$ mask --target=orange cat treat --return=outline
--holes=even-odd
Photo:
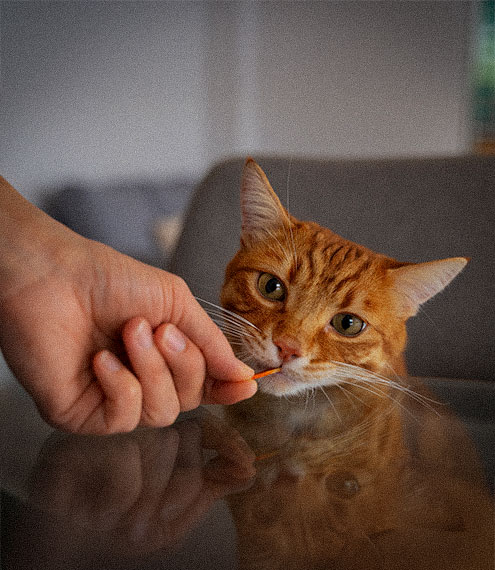
[[[252,378],[253,380],[257,380],[263,377],[276,373],[281,371],[281,368],[276,368],[268,370],[255,374]]]

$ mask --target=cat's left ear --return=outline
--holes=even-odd
[[[393,281],[393,288],[397,295],[400,311],[407,317],[413,316],[417,313],[419,306],[444,289],[468,263],[469,258],[457,257],[416,264],[406,264],[388,270],[388,275]]]
[[[252,158],[248,158],[243,169],[241,184],[241,205],[242,223],[241,240],[243,244],[252,240],[261,240],[276,231],[284,227],[289,227],[292,220],[273,190],[264,172]]]

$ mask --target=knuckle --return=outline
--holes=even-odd
[[[76,433],[80,431],[83,423],[79,417],[78,411],[71,407],[69,409],[65,410],[60,409],[53,400],[44,403],[37,402],[37,407],[40,415],[47,424],[61,431],[72,433]]]
[[[185,280],[181,277],[177,275],[174,275],[174,280],[173,282],[175,287],[176,287],[181,290],[189,290],[189,289]]]
[[[169,426],[175,423],[180,413],[180,409],[178,405],[175,409],[171,410],[166,414],[165,414],[163,427]]]
[[[171,284],[172,305],[171,308],[171,320],[174,324],[179,325],[195,305],[196,302],[193,295],[184,279],[178,276],[174,276],[174,279]]]
[[[138,426],[141,415],[141,408],[136,405],[134,401],[132,407],[127,406],[123,407],[119,406],[117,409],[107,408],[105,411],[105,433],[109,434],[126,433],[134,430]]]
[[[181,410],[178,402],[170,404],[165,410],[153,410],[147,409],[143,410],[143,422],[146,426],[153,427],[167,427],[173,425],[179,416]]]
[[[120,426],[117,426],[117,429],[112,433],[127,433],[132,431],[138,427],[139,423],[139,418],[130,418],[126,420],[121,422]]]
[[[189,288],[187,284],[183,278],[178,276],[174,276],[172,283],[172,287],[173,297],[176,299],[184,299],[185,297],[192,296]]]
[[[104,434],[108,435],[122,433],[127,433],[132,431],[136,428],[140,421],[134,418],[130,418],[116,418],[112,421],[106,424],[105,428],[100,434]]]
[[[185,401],[183,407],[182,405],[182,410],[185,411],[189,411],[193,410],[197,408],[201,405],[202,399],[202,395],[198,396],[194,396],[186,401]]]
[[[164,358],[161,354],[156,354],[158,355],[153,355],[147,359],[146,364],[146,369],[142,371],[142,373],[139,378],[141,382],[152,385],[156,385],[160,383],[167,375],[168,367]]]

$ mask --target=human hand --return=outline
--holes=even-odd
[[[229,404],[251,396],[256,390],[256,382],[248,380],[253,371],[237,360],[224,336],[196,301],[184,282],[176,276],[141,263],[99,243],[85,239],[48,217],[23,199],[4,181],[0,180],[0,205],[6,213],[4,226],[0,230],[0,307],[0,347],[11,369],[35,401],[43,417],[52,425],[72,432],[106,434],[131,430],[138,425],[169,426],[181,411],[192,409],[202,403]]]

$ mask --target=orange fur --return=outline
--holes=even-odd
[[[259,378],[259,392],[249,400],[227,407],[226,414],[256,454],[257,478],[249,489],[228,499],[238,533],[240,567],[244,570],[378,568],[437,570],[441,568],[463,570],[489,567],[492,508],[472,447],[453,417],[439,417],[431,401],[421,395],[421,388],[395,383],[396,375],[405,375],[406,320],[417,312],[419,305],[440,291],[465,266],[467,259],[457,258],[419,264],[402,263],[355,244],[314,223],[298,221],[284,210],[261,169],[249,158],[244,169],[241,190],[243,224],[240,249],[228,266],[221,298],[231,320],[226,330],[237,355],[258,370],[281,367],[281,372]],[[335,314],[352,313],[367,324],[357,336],[342,336],[333,323]],[[277,278],[284,295],[273,299],[262,294],[260,275],[266,273]],[[235,321],[235,313],[251,322]]]

